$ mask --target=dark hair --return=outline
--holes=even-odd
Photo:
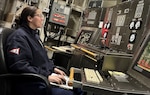
[[[34,17],[35,14],[38,8],[34,6],[29,6],[31,7],[25,7],[22,12],[19,18],[18,17],[18,21],[15,23],[19,24],[17,25],[28,24],[28,20],[27,17],[29,16]]]

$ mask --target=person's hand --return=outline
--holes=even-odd
[[[54,68],[54,72],[61,75],[66,76],[66,74],[61,70],[57,68]]]
[[[54,75],[49,75],[48,78],[49,81],[52,82],[59,84],[64,84],[62,83],[66,81],[64,77],[65,76],[58,74],[60,75],[56,74]]]

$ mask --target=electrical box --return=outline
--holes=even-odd
[[[51,12],[49,21],[56,24],[64,26],[67,26],[70,14],[71,10],[71,8],[67,6],[59,4],[56,2],[53,3],[52,11]]]

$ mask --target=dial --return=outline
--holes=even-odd
[[[134,42],[136,38],[136,34],[134,33],[133,33],[130,35],[129,42],[133,43]]]
[[[142,22],[143,21],[137,21],[135,25],[135,29],[137,30],[140,29]]]
[[[136,22],[132,21],[129,26],[129,29],[132,30],[134,29],[135,23]]]

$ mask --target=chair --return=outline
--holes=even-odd
[[[14,85],[17,83],[25,82],[23,83],[30,82],[41,82],[48,87],[49,86],[50,86],[49,82],[48,82],[47,78],[41,75],[30,73],[24,73],[18,74],[8,73],[7,68],[5,62],[5,57],[4,50],[7,37],[15,30],[11,29],[2,27],[0,29],[0,95],[16,95],[14,89]],[[23,95],[22,92],[21,95]],[[31,92],[33,92],[32,90]],[[46,95],[46,93],[44,94]]]

